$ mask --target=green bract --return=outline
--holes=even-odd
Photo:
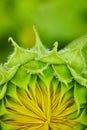
[[[87,54],[87,40],[86,38],[75,41],[71,44],[65,48],[57,52],[58,45],[57,41],[54,45],[54,47],[51,51],[45,48],[41,42],[35,29],[36,37],[36,43],[34,47],[29,50],[24,49],[20,47],[10,38],[8,39],[12,41],[14,48],[14,52],[9,58],[8,62],[0,66],[0,130],[52,130],[86,130],[87,126]],[[43,117],[43,122],[39,121],[39,123],[36,119],[40,118],[34,115],[36,112],[39,117],[41,113],[41,118]],[[34,113],[32,114],[29,108],[31,108]],[[47,123],[42,126],[40,125],[44,122]],[[33,121],[26,125],[26,122]],[[25,116],[22,118],[26,120],[23,121],[21,116]],[[29,121],[27,120],[29,115]],[[38,110],[35,110],[35,106],[36,108]],[[28,116],[24,115],[28,114]],[[33,114],[35,117],[34,119]],[[34,123],[37,122],[37,124]]]

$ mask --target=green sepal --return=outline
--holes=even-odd
[[[7,83],[1,86],[0,87],[0,100],[3,99],[4,95],[5,96],[7,88]]]
[[[7,113],[7,109],[6,111],[4,100],[2,100],[4,99],[0,100],[0,116],[1,116]]]
[[[87,37],[86,39],[86,43],[83,48],[82,51],[82,52],[86,66],[87,66]]]
[[[30,61],[30,62],[25,64],[24,67],[31,73],[35,73],[33,74],[38,73],[42,73],[47,67],[49,65],[38,61]]]
[[[77,120],[78,122],[82,124],[87,126],[87,108],[83,110],[81,114]]]
[[[79,84],[75,83],[74,88],[74,99],[78,108],[78,112],[79,112],[81,104],[87,103],[87,88],[84,87]]]
[[[84,43],[84,42],[80,43],[79,42],[78,46],[77,46],[74,48],[73,49],[69,48],[59,52],[60,53],[58,53],[61,58],[68,64],[73,68],[76,70],[80,71],[81,72],[84,68],[85,64],[84,59],[82,55],[82,51],[81,53]]]
[[[48,66],[46,70],[44,70],[42,74],[39,74],[40,79],[44,82],[45,85],[49,87],[51,82],[54,75],[53,71],[51,66]]]
[[[69,70],[70,70],[73,77],[75,81],[76,81],[81,85],[87,87],[87,79],[83,77],[81,77],[83,76],[72,68],[73,67],[68,66]]]
[[[18,99],[17,93],[17,89],[16,85],[15,85],[10,82],[7,84],[7,90],[6,95],[13,99],[17,101]]]
[[[40,61],[45,63],[52,64],[65,64],[64,60],[57,54],[57,45],[55,43],[55,46],[53,50],[52,51],[48,51],[50,52],[40,58]]]
[[[66,84],[71,81],[73,77],[72,76],[67,66],[65,65],[54,65],[52,66],[60,81]]]
[[[0,122],[0,130],[14,130],[18,127],[10,125],[9,125],[1,121]]]
[[[13,67],[8,69],[6,66],[0,66],[0,85],[5,84],[3,83],[10,81],[8,80],[12,80],[11,79],[15,74],[16,73],[19,66],[18,64],[17,66],[13,66]]]
[[[21,64],[21,65],[27,63],[25,62],[29,62],[29,61],[34,59],[38,57],[37,53],[36,53],[31,50],[24,49],[20,47],[14,42],[12,38],[9,38],[9,40],[11,40],[13,44],[14,48],[15,49],[13,53],[9,58],[8,62],[5,64],[9,67],[10,67]]]
[[[73,87],[73,83],[66,84],[61,82],[61,95],[63,98],[64,94],[65,94]]]
[[[33,74],[32,73],[30,79],[29,83],[29,87],[32,91],[35,97],[36,94],[36,90],[35,92],[37,80],[37,75]]]
[[[58,88],[59,83],[59,79],[56,77],[54,77],[52,81],[53,91],[54,89],[53,93],[54,91],[54,96]]]
[[[81,124],[79,124],[73,129],[76,130],[87,130],[85,128],[87,127]]]
[[[87,79],[87,68],[86,66],[82,72],[82,76]]]
[[[66,99],[71,97],[72,95],[73,97],[73,90],[71,93],[71,90],[73,86],[73,84],[72,83],[66,84],[62,82],[60,82],[60,86],[61,92],[60,90],[61,96],[60,97],[60,101],[61,103],[63,96],[64,98],[63,102],[64,101],[66,100]]]
[[[47,50],[42,43],[40,39],[37,31],[34,25],[33,27],[34,31],[36,40],[35,41],[35,47],[34,45],[33,50],[37,52],[38,54],[38,56],[40,56],[46,53]]]
[[[84,46],[87,42],[87,35],[85,35],[81,37],[74,40],[67,45],[66,48],[71,48],[69,49],[76,48],[80,43],[84,42],[83,45],[84,43],[83,48]]]
[[[24,67],[22,67],[24,66],[20,67],[14,76],[11,80],[11,82],[21,88],[26,89],[29,82],[30,76],[30,75]]]
[[[64,97],[63,102],[64,102],[68,99],[72,97],[73,97],[74,93],[73,87],[72,84],[70,88],[69,88],[66,86],[66,88],[64,88],[65,90],[62,89],[61,91],[62,96],[61,96],[62,98],[64,94]],[[65,86],[65,84],[60,84],[64,86],[63,87]],[[60,87],[62,88],[62,86]],[[73,98],[72,99],[73,101]],[[75,105],[75,104],[74,103],[74,105]]]
[[[36,87],[37,77],[37,75],[33,74],[31,74],[29,85],[30,88]]]

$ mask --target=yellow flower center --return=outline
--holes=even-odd
[[[32,91],[31,87],[24,92],[17,91],[17,93],[19,101],[16,102],[9,99],[8,101],[10,105],[9,106],[7,109],[9,113],[11,113],[13,116],[9,119],[6,120],[5,123],[15,126],[15,130],[73,130],[74,126],[78,125],[77,124],[74,119],[71,119],[70,116],[72,114],[77,110],[75,107],[73,97],[68,97],[67,99],[66,95],[61,96],[61,91],[58,91],[54,92],[52,85],[47,89],[44,87],[40,87],[38,83],[36,85],[35,91]]]

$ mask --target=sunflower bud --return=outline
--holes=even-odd
[[[53,50],[47,50],[41,42],[35,29],[34,28],[36,36],[36,42],[35,46],[31,49],[25,49],[20,47],[14,42],[12,38],[8,38],[12,43],[14,47],[14,51],[12,55],[11,55],[6,63],[0,66],[0,130],[86,130],[87,126],[87,79],[86,62],[83,49],[84,50],[87,40],[78,41],[78,44],[71,45],[61,50],[57,51],[59,43],[55,42]]]

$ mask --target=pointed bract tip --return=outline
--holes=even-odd
[[[10,38],[9,36],[8,41],[8,42],[12,42],[13,43],[14,42],[11,36]]]
[[[33,25],[33,29],[35,34],[38,35],[35,25]]]
[[[35,34],[36,42],[36,43],[38,46],[43,43],[41,41],[39,35],[36,29],[35,25],[33,25],[33,29]]]
[[[13,45],[15,47],[19,48],[18,44],[14,41],[12,37],[9,37],[8,40],[9,43],[10,41]]]
[[[34,24],[33,28],[35,35],[36,40],[35,43],[34,49],[37,51],[38,51],[39,54],[45,53],[46,50],[39,37],[39,35],[36,29],[35,25]]]
[[[52,49],[57,51],[58,47],[58,43],[57,40],[54,44],[54,49]]]
[[[54,44],[55,47],[58,47],[58,43],[57,40]]]

